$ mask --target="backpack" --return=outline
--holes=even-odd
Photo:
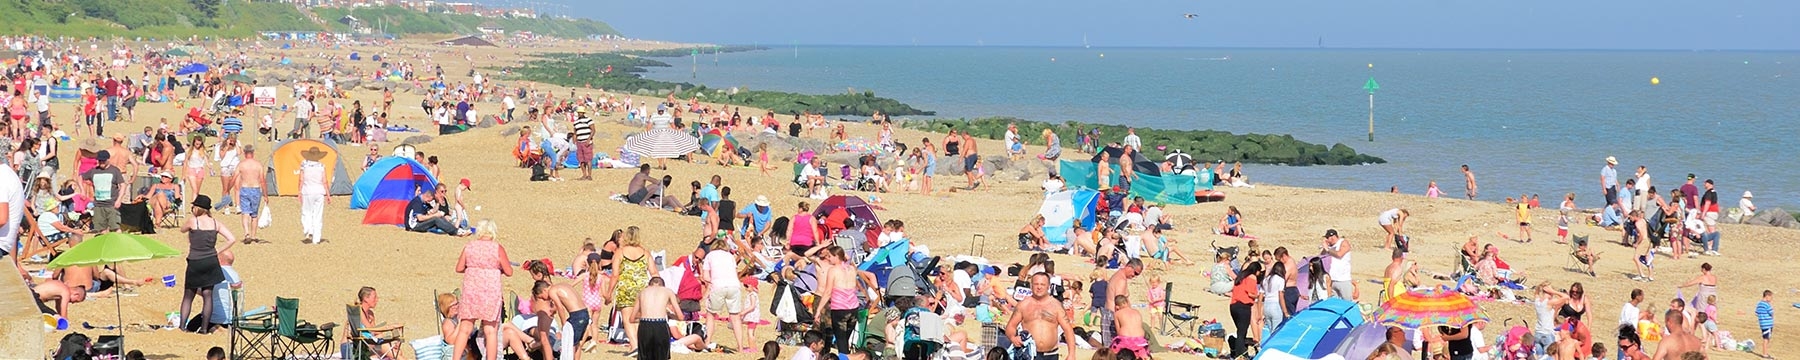
[[[58,349],[53,358],[56,360],[88,360],[93,358],[89,351],[91,340],[88,336],[78,332],[66,335],[60,340]]]
[[[531,166],[531,170],[532,174],[529,179],[531,181],[549,181],[549,176],[546,171],[544,164],[540,162]]]

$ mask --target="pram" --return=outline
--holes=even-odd
[[[783,262],[777,264],[775,269],[769,273],[776,285],[769,311],[776,318],[777,342],[791,346],[799,346],[803,333],[813,329],[815,315],[811,311],[811,306],[817,299],[813,293],[818,285],[815,266],[795,267],[795,263]]]

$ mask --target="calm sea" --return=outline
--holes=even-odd
[[[1598,175],[1606,156],[1618,157],[1622,176],[1645,164],[1663,193],[1691,172],[1717,181],[1724,204],[1731,207],[1744,190],[1755,191],[1758,206],[1800,207],[1800,52],[1317,50],[961,47],[798,47],[698,57],[697,78],[690,58],[662,59],[677,66],[652,70],[654,79],[812,93],[871,90],[947,117],[1013,116],[1035,120],[1103,122],[1149,127],[1288,134],[1315,143],[1342,143],[1391,161],[1384,165],[1311,167],[1247,166],[1246,172],[1256,182],[1313,187],[1421,193],[1433,179],[1450,195],[1463,193],[1458,165],[1469,164],[1479,176],[1482,200],[1495,201],[1522,194],[1541,194],[1551,204],[1563,193],[1575,192],[1581,207],[1599,207]],[[1368,142],[1368,96],[1362,87],[1371,76],[1381,85],[1375,96],[1375,142]]]

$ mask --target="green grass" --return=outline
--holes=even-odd
[[[505,29],[509,33],[528,31],[541,35],[565,38],[584,38],[591,35],[620,34],[606,23],[588,19],[559,19],[544,17],[538,19],[522,18],[492,18],[455,14],[418,12],[403,7],[388,7],[344,8],[320,8],[313,11],[321,18],[327,21],[334,31],[349,31],[350,27],[336,21],[346,15],[354,16],[368,26],[380,30],[384,25],[387,32],[398,35],[421,34],[476,34],[479,26],[490,22]]]
[[[639,56],[630,56],[617,53],[598,53],[594,54],[551,54],[540,60],[529,61],[513,75],[513,79],[533,81],[572,87],[592,87],[628,93],[663,95],[674,92],[678,98],[698,97],[704,101],[760,108],[783,114],[806,112],[828,115],[870,115],[877,111],[892,115],[934,115],[935,113],[914,108],[897,100],[878,97],[871,91],[854,93],[818,95],[756,90],[739,91],[735,94],[690,83],[665,82],[643,78],[640,74],[650,67],[668,67],[667,63]],[[602,70],[610,65],[614,72],[603,74]],[[672,51],[645,53],[666,54]]]

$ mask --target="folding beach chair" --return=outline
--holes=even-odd
[[[1567,268],[1572,270],[1586,273],[1591,276],[1597,276],[1592,268],[1596,256],[1582,256],[1580,247],[1589,244],[1589,237],[1584,235],[1573,235],[1568,243],[1569,247]]]
[[[231,293],[233,318],[231,326],[232,330],[229,359],[273,359],[275,354],[274,334],[278,328],[275,318],[277,313],[266,311],[266,308],[255,310],[250,313],[245,313],[242,308],[242,289],[233,289]]]
[[[332,355],[333,333],[336,324],[315,325],[298,319],[299,299],[277,297],[276,308],[277,340],[275,344],[277,358],[294,358],[300,354],[312,358],[326,357]]]
[[[364,324],[361,315],[361,308],[355,304],[347,304],[346,308],[348,351],[347,359],[368,359],[377,353],[375,347],[385,345],[403,339],[404,333],[404,327],[397,328],[392,331],[377,333],[362,330],[371,324]]]
[[[1195,336],[1196,326],[1195,321],[1199,318],[1192,314],[1197,305],[1165,299],[1160,324],[1159,332],[1164,336],[1185,337]],[[1172,282],[1165,282],[1165,294],[1169,297],[1174,296],[1174,287]],[[1176,309],[1182,309],[1178,313]]]

